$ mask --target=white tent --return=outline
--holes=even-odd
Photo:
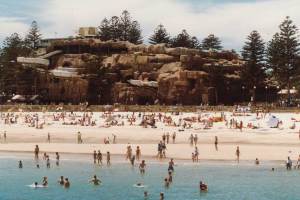
[[[288,94],[288,90],[287,89],[283,89],[279,91],[278,94]],[[299,92],[295,89],[290,89],[290,94],[296,94]]]
[[[274,128],[278,127],[279,119],[274,116],[271,116],[266,123],[270,128]]]

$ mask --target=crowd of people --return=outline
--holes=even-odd
[[[176,144],[176,140],[183,131],[187,132],[191,129],[198,130],[199,124],[202,125],[202,129],[210,129],[217,122],[223,122],[228,129],[237,129],[237,132],[243,132],[243,129],[253,129],[258,127],[252,123],[246,123],[242,120],[234,118],[240,114],[234,113],[229,117],[222,113],[220,117],[209,117],[199,114],[186,117],[178,117],[176,112],[172,114],[162,113],[147,113],[135,112],[122,114],[110,112],[103,112],[99,117],[95,117],[93,112],[76,113],[74,112],[58,112],[50,114],[48,113],[1,113],[0,119],[5,124],[11,125],[15,124],[22,123],[31,128],[42,129],[46,126],[51,126],[53,122],[59,123],[64,126],[75,126],[109,128],[115,126],[139,126],[142,128],[157,128],[158,124],[167,127],[175,127],[174,131],[164,131],[156,130],[162,134],[161,137],[157,142],[157,159],[161,160],[166,159],[170,159],[168,166],[167,175],[163,177],[163,181],[165,188],[171,187],[174,178],[175,164],[173,158],[168,157],[168,149],[169,145]],[[145,158],[142,155],[142,145],[134,145],[128,143],[124,154],[126,159],[132,167],[138,166],[139,173],[143,176],[146,172],[147,166]],[[193,163],[200,162],[200,157],[199,146],[201,146],[201,140],[199,141],[198,133],[188,133],[188,138],[185,142],[193,148],[191,159]],[[107,167],[111,165],[111,156],[110,151],[103,151],[95,149],[92,154],[93,162],[96,165],[102,165],[106,162]],[[291,157],[287,157],[286,166],[286,170],[300,169],[300,154],[294,167]],[[103,144],[117,144],[117,135],[112,133],[110,137],[103,137]],[[236,163],[240,162],[242,147],[235,145],[232,155],[236,157]],[[214,134],[211,138],[215,151],[219,151],[220,138]],[[71,185],[68,178],[61,176],[58,183],[68,189]],[[43,160],[47,168],[51,168],[51,162],[50,155],[43,151]],[[82,132],[78,131],[75,137],[78,144],[82,144],[86,142]],[[39,145],[36,145],[34,149],[34,156],[36,160],[40,160],[41,151]],[[103,182],[95,175],[88,181],[95,185],[99,185]],[[208,186],[201,180],[199,184],[199,190],[202,192],[208,192]],[[8,142],[6,129],[0,135],[0,140],[4,142]],[[60,155],[57,151],[55,154],[55,162],[56,166],[60,166]],[[48,178],[44,176],[40,185],[45,187],[48,186]],[[51,143],[53,140],[49,131],[45,142]],[[256,118],[262,118],[266,117],[267,113],[257,113]],[[255,165],[260,165],[260,161],[258,157],[254,161]],[[24,168],[23,162],[19,160],[19,168]],[[164,193],[159,193],[160,199],[164,199]],[[149,196],[148,191],[144,191],[144,197]],[[34,182],[35,187],[39,187],[38,182]],[[40,169],[40,163],[35,166]],[[278,126],[284,122],[280,120]],[[300,130],[299,132],[299,140],[300,138]]]

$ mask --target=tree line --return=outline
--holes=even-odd
[[[242,76],[243,84],[255,97],[255,87],[262,87],[267,86],[267,81],[271,80],[277,84],[280,88],[287,88],[289,92],[293,86],[300,88],[300,51],[298,29],[289,16],[287,16],[279,26],[278,32],[274,34],[271,40],[267,42],[263,40],[259,32],[255,30],[248,35],[241,51],[241,56],[245,63],[242,69],[241,78]],[[38,24],[34,21],[24,39],[19,34],[14,33],[3,41],[0,51],[0,81],[1,91],[10,92],[15,92],[16,84],[18,84],[18,80],[22,80],[26,82],[31,83],[35,74],[34,70],[24,68],[15,61],[18,56],[35,56],[35,51],[38,47],[38,43],[42,38]],[[142,31],[139,22],[131,17],[129,12],[125,10],[120,16],[112,16],[110,19],[104,18],[98,27],[99,33],[98,37],[103,41],[112,40],[128,41],[137,44],[143,43]],[[182,30],[179,34],[173,37],[169,34],[164,25],[159,24],[148,39],[150,44],[157,44],[164,43],[171,47],[182,47],[193,48],[203,50],[218,51],[223,49],[220,39],[213,34],[209,35],[200,42],[196,36],[191,36],[186,30]]]

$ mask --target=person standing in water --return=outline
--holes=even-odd
[[[196,145],[194,154],[195,158],[195,162],[199,162],[199,152],[197,147]]]
[[[93,177],[89,182],[94,184],[95,185],[100,185],[101,184],[101,180],[96,177],[98,176],[94,175]]]
[[[164,184],[165,188],[169,188],[170,183],[167,177],[165,178],[164,179]]]
[[[97,156],[96,150],[94,150],[93,155],[94,164],[96,164]]]
[[[168,172],[172,171],[170,172],[174,172],[174,166],[175,164],[173,159],[172,157],[169,163],[168,170]]]
[[[216,151],[218,151],[218,138],[219,137],[215,136],[215,143],[214,141]]]
[[[146,168],[145,160],[142,160],[142,161],[139,166],[140,172],[142,175],[145,174],[145,166]]]
[[[107,164],[108,166],[111,165],[111,161],[110,163],[111,157],[110,159],[111,155],[110,157],[110,152],[107,152]]]
[[[239,163],[240,157],[240,151],[239,146],[237,146],[236,152],[237,160],[238,164]]]
[[[164,193],[162,191],[160,194],[160,200],[164,200]]]
[[[200,180],[199,187],[200,191],[207,192],[208,190],[208,186],[204,183],[201,181]]]
[[[46,166],[49,170],[50,166],[50,160],[49,156],[47,156],[46,162]]]
[[[139,146],[137,146],[136,151],[136,160],[138,160],[139,162],[141,155],[141,150]]]
[[[20,169],[24,167],[23,166],[21,159],[19,162],[19,167]]]
[[[98,164],[101,164],[102,166],[102,154],[99,149],[97,155],[97,160]]]
[[[56,152],[56,166],[59,166],[60,156],[58,152]]]
[[[34,152],[35,154],[35,159],[39,159],[39,146],[37,145],[36,144]]]
[[[135,158],[134,154],[130,159],[130,164],[131,162],[132,167],[134,167]]]
[[[69,188],[70,187],[70,183],[68,178],[65,178],[64,185],[65,188]]]
[[[42,184],[44,187],[48,186],[48,181],[47,177],[43,177]]]
[[[64,177],[62,175],[58,181],[58,182],[62,187],[64,184]]]

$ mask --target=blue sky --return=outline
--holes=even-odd
[[[11,33],[17,32],[24,36],[32,20],[36,20],[39,24],[44,37],[61,37],[74,35],[79,26],[97,26],[105,16],[119,15],[122,10],[126,9],[130,11],[133,18],[139,21],[142,27],[145,42],[155,27],[160,23],[164,24],[171,35],[175,35],[183,29],[187,29],[190,34],[196,36],[201,40],[210,33],[214,33],[222,39],[224,47],[228,49],[240,49],[247,35],[251,30],[258,30],[262,35],[265,40],[269,40],[274,33],[278,30],[278,25],[288,14],[300,28],[300,0],[150,0],[86,0],[0,0],[0,41]]]

